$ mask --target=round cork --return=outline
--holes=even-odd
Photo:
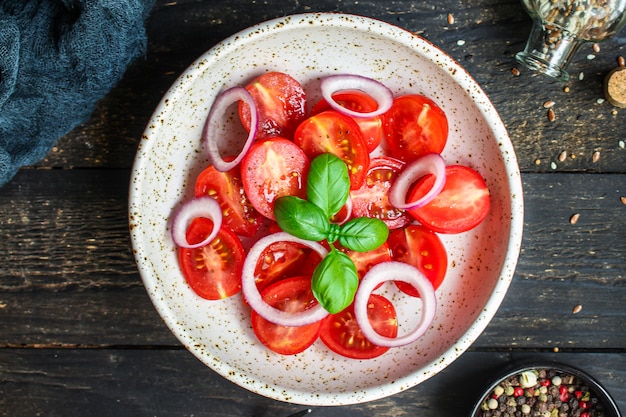
[[[613,105],[622,108],[626,108],[626,67],[621,66],[614,69],[606,76],[604,84],[604,91],[606,99]]]

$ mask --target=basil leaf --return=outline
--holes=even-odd
[[[360,217],[351,220],[345,223],[341,228],[338,238],[340,244],[349,249],[360,252],[366,252],[376,249],[386,241],[389,233],[388,228],[384,222],[377,218]]]
[[[295,196],[284,196],[276,199],[274,203],[274,214],[279,227],[284,231],[299,238],[314,241],[320,241],[325,239],[329,233],[330,225],[323,211],[314,204]]]
[[[321,208],[328,220],[338,212],[346,203],[350,189],[350,182],[348,172],[346,165],[340,158],[333,154],[326,153],[318,156],[312,160],[309,169],[307,179],[307,200]]]
[[[345,254],[337,250],[331,250],[318,265],[313,273],[312,282],[312,290],[315,297],[318,301],[330,314],[335,314],[343,310],[352,303],[359,283],[359,278],[353,261]]]

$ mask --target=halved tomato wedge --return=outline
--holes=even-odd
[[[179,263],[183,274],[187,282],[196,294],[206,299],[217,300],[232,296],[241,290],[241,274],[244,258],[244,250],[240,240],[229,228],[222,226],[219,231],[216,238],[205,246],[193,249],[179,248]],[[213,228],[213,222],[206,218],[195,218],[187,229],[187,240],[192,244],[202,241],[209,235]]]
[[[344,161],[348,169],[352,189],[359,189],[363,183],[370,161],[369,154],[360,129],[352,118],[332,110],[328,110],[310,117],[297,127],[294,137],[294,143],[300,147],[311,160],[318,155],[325,153],[332,153]]]
[[[291,138],[296,128],[306,117],[306,95],[300,83],[289,75],[281,72],[271,72],[259,76],[247,85],[246,89],[250,92],[257,107],[258,119],[257,139],[263,139],[277,136]],[[250,108],[242,102],[239,106],[240,117],[244,126],[249,132],[250,128]]]
[[[409,162],[429,153],[441,153],[446,145],[448,134],[448,123],[446,115],[440,107],[431,99],[422,95],[411,94],[402,96],[396,98],[391,108],[383,117],[383,127],[387,144],[393,157]]]
[[[350,110],[366,113],[374,111],[378,108],[378,104],[374,98],[359,90],[339,91],[331,96],[337,103]],[[380,115],[375,117],[354,117],[353,119],[360,128],[369,153],[371,153],[381,142],[383,137],[382,118]],[[311,113],[313,115],[333,108],[323,98],[312,108]]]
[[[253,207],[244,190],[239,167],[236,167],[229,171],[225,172],[218,171],[214,166],[210,165],[200,173],[196,180],[194,193],[195,197],[208,196],[215,198],[218,202],[221,208],[223,217],[223,223],[229,227],[237,234],[242,236],[251,237],[259,230],[263,223],[263,216],[257,211]]]
[[[451,234],[461,233],[472,229],[482,222],[488,215],[490,208],[490,192],[483,177],[476,171],[469,167],[461,165],[451,165],[446,167],[446,182],[441,192],[428,204],[418,209],[409,210],[410,214],[424,226],[436,232]],[[432,186],[434,178],[431,174],[418,181],[409,196],[409,201],[415,201],[425,194]]]
[[[273,138],[254,143],[242,161],[241,166],[242,179],[245,192],[254,208],[267,218],[274,220],[275,216],[273,212],[274,202],[280,196],[293,195],[306,198],[306,180],[310,163],[304,152],[295,144],[291,141],[283,138]]]
[[[413,221],[412,217],[404,210],[398,209],[391,204],[388,197],[390,189],[395,179],[404,166],[404,162],[394,158],[388,157],[378,157],[372,159],[363,185],[358,190],[351,190],[350,194],[353,206],[352,211],[353,216],[358,217],[371,217],[380,219],[391,229],[401,228]]]
[[[435,290],[440,286],[444,279],[447,271],[447,252],[442,242],[437,234],[420,225],[410,225],[405,228],[392,231],[387,241],[389,245],[391,256],[394,260],[406,263],[415,267],[423,273],[431,282]],[[397,281],[396,284],[401,290],[407,294],[415,297],[419,297],[417,290],[407,283]]]
[[[252,328],[259,341],[274,352],[285,355],[292,355],[304,351],[316,341],[318,337],[322,321],[303,326],[296,327],[277,325],[266,320],[253,310],[251,316]],[[294,277],[278,281],[266,288],[261,294],[264,300],[273,307],[283,311],[294,313],[304,311],[318,304],[311,290],[311,277]]]
[[[353,304],[341,312],[327,317],[322,322],[322,326],[320,330],[320,338],[327,347],[339,355],[354,359],[369,359],[377,357],[387,352],[390,348],[374,345],[365,338],[356,320]],[[381,295],[373,294],[369,297],[368,310],[368,317],[374,329],[380,334],[387,337],[396,337],[398,330],[397,315],[391,302]]]

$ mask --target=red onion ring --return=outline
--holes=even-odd
[[[184,203],[173,216],[171,234],[175,244],[180,247],[187,248],[196,248],[204,246],[213,240],[217,235],[222,223],[222,211],[220,205],[214,198],[207,196],[202,196],[190,200]],[[188,227],[192,220],[199,217],[209,218],[213,223],[213,229],[207,238],[200,242],[195,244],[191,244],[187,241],[186,232]]]
[[[265,249],[273,243],[283,241],[299,243],[308,247],[316,251],[322,258],[326,256],[327,250],[320,244],[316,242],[300,239],[285,232],[278,232],[273,234],[266,236],[257,241],[250,249],[244,263],[242,273],[242,291],[245,298],[249,305],[253,309],[263,318],[275,324],[286,326],[297,327],[314,323],[326,317],[329,313],[319,303],[313,307],[304,311],[295,313],[289,313],[275,308],[264,301],[257,287],[255,280],[255,269],[259,258]]]
[[[355,296],[354,307],[356,319],[365,337],[373,344],[384,347],[397,347],[406,345],[414,342],[426,332],[434,318],[437,305],[434,288],[429,280],[416,268],[408,264],[396,261],[388,261],[376,265],[369,270],[363,278]],[[407,282],[418,290],[422,304],[422,309],[420,321],[412,331],[404,335],[393,338],[382,336],[374,330],[368,318],[367,313],[368,300],[372,291],[382,283],[390,280]]]
[[[230,170],[239,164],[251,146],[255,138],[257,131],[258,119],[257,108],[251,94],[243,87],[233,87],[220,93],[215,100],[210,110],[203,129],[203,140],[211,162],[218,171],[225,172]],[[223,122],[226,111],[229,106],[239,101],[242,101],[249,106],[251,118],[248,136],[239,154],[232,160],[227,162],[221,155],[219,146],[223,139],[223,135],[219,135],[219,125]]]
[[[339,225],[342,225],[348,221],[352,216],[353,204],[352,199],[349,195],[344,206],[346,210],[346,214],[342,217],[344,218],[336,219],[331,222]]]
[[[357,75],[343,74],[324,77],[321,81],[320,86],[322,95],[328,104],[335,110],[352,117],[364,118],[379,116],[387,112],[393,103],[393,94],[385,85],[374,79]],[[359,112],[348,109],[340,104],[333,98],[333,94],[339,92],[348,90],[359,90],[371,96],[378,103],[378,108],[371,112]]]
[[[407,210],[420,208],[432,201],[441,191],[445,185],[446,177],[445,162],[439,153],[430,153],[419,158],[409,164],[401,171],[392,185],[389,194],[389,201],[395,208]],[[418,180],[428,174],[432,174],[436,177],[432,188],[422,197],[416,201],[410,202],[406,202],[407,196],[412,185]]]

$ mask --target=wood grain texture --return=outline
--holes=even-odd
[[[92,417],[146,416],[181,417],[201,416],[222,417],[284,417],[308,407],[272,401],[257,395],[231,383],[204,366],[184,350],[79,349],[19,350],[0,350],[0,368],[3,378],[0,388],[0,417],[44,415],[48,417],[60,417],[84,415]],[[535,353],[503,353],[468,352],[439,374],[417,386],[393,396],[364,404],[336,407],[314,407],[310,417],[335,417],[356,416],[397,417],[421,415],[432,417],[464,416],[468,414],[487,385],[509,365],[518,361],[531,361],[538,357]],[[542,355],[543,360],[557,360],[562,363],[580,367],[597,379],[617,398],[618,406],[626,407],[626,363],[615,353],[561,353]],[[612,364],[611,369],[597,364]]]

